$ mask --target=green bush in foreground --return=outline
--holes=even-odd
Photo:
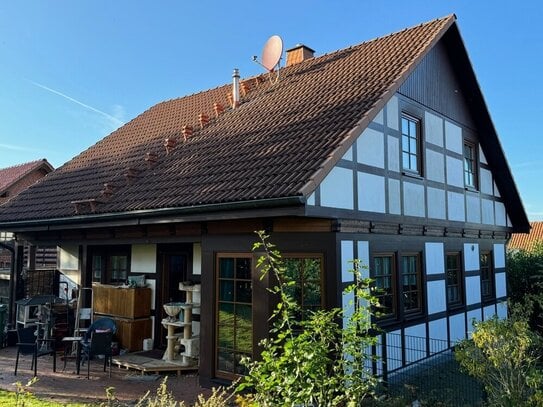
[[[336,308],[305,313],[302,320],[300,307],[290,294],[294,282],[289,280],[281,255],[263,232],[256,232],[261,240],[253,246],[253,250],[265,252],[256,263],[263,277],[268,274],[279,283],[269,291],[278,296],[278,304],[272,315],[273,325],[269,338],[260,343],[263,350],[259,360],[244,359],[244,363],[250,372],[242,379],[237,391],[241,393],[248,391],[249,395],[239,396],[237,401],[244,405],[274,406],[287,405],[324,406],[357,405],[365,398],[373,394],[377,380],[367,368],[371,357],[365,351],[376,342],[371,317],[371,309],[379,304],[369,289],[370,280],[362,278],[359,270],[360,266],[357,260],[353,262],[353,283],[346,289],[344,295],[353,297],[347,310]]]
[[[501,320],[496,317],[482,322],[474,322],[474,331],[471,340],[465,340],[461,342],[456,352],[456,358],[464,370],[483,384],[488,396],[488,403],[493,406],[543,406],[543,375],[538,365],[539,353],[541,346],[541,337],[529,329],[529,323],[515,311],[510,319]]]

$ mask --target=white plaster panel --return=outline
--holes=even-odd
[[[391,171],[399,172],[400,167],[399,160],[400,155],[399,154],[399,141],[397,137],[391,136],[387,136],[388,152],[388,169]]]
[[[201,243],[193,243],[193,274],[197,275],[201,275],[202,273],[202,254]]]
[[[373,122],[377,123],[382,125],[384,123],[383,121],[383,117],[384,113],[382,109],[376,116],[373,120]]]
[[[502,272],[498,273],[495,273],[495,290],[496,296],[497,298],[504,297],[507,295],[506,284],[506,273]]]
[[[347,151],[342,158],[344,160],[348,161],[352,161],[353,159],[353,149],[351,146]]]
[[[466,213],[467,221],[473,223],[481,223],[481,206],[480,199],[478,195],[466,194]]]
[[[463,146],[462,129],[454,124],[445,120],[445,144],[447,149],[456,153],[463,154]]]
[[[361,267],[362,267],[360,271],[363,278],[369,278],[369,268],[370,264],[369,249],[369,242],[365,241],[359,241],[357,244],[358,258]]]
[[[366,211],[382,213],[386,212],[385,178],[382,176],[359,172],[358,175],[358,209],[362,211]]]
[[[392,129],[399,130],[399,119],[398,100],[397,96],[393,96],[389,101],[386,106],[387,110],[387,126]]]
[[[344,311],[343,316],[343,327],[345,328],[347,327],[351,317],[353,313],[354,305],[354,295],[353,291],[348,293],[343,293],[342,296],[342,307]]]
[[[496,309],[494,305],[492,305],[484,307],[483,312],[483,320],[488,320],[492,318],[492,317],[496,315]]]
[[[462,340],[466,339],[465,315],[464,313],[459,313],[461,314],[456,314],[449,317],[450,341],[451,346],[461,341]]]
[[[463,163],[461,160],[454,158],[450,156],[446,156],[446,164],[447,184],[450,185],[459,187],[464,188],[464,183]]]
[[[489,195],[493,195],[493,185],[492,174],[489,170],[482,168],[480,170],[480,189],[481,193],[487,194]]]
[[[480,162],[484,164],[488,164],[486,157],[483,152],[482,148],[479,144],[479,158]]]
[[[352,170],[339,167],[334,167],[322,182],[320,187],[321,191],[321,206],[346,209],[353,209],[353,172]]]
[[[477,243],[465,243],[463,247],[464,259],[464,271],[475,271],[480,269],[480,265],[479,246]]]
[[[64,244],[59,247],[59,262],[61,270],[79,270],[79,245],[68,245]]]
[[[465,221],[465,213],[464,194],[449,191],[447,192],[448,202],[448,219],[454,221]]]
[[[493,245],[494,261],[494,267],[497,268],[505,268],[506,264],[505,245],[503,244],[495,244]]]
[[[481,200],[482,206],[482,222],[483,224],[492,225],[494,224],[494,201],[483,199]]]
[[[447,319],[443,318],[438,320],[430,321],[428,325],[429,325],[430,351],[431,354],[439,352],[448,349],[447,336]],[[436,341],[432,340],[436,338]]]
[[[425,245],[425,253],[426,275],[445,274],[444,259],[444,243],[427,242]]]
[[[315,193],[313,193],[308,197],[307,201],[307,204],[313,206],[315,206]]]
[[[493,183],[494,187],[494,196],[499,197],[501,197],[501,195],[497,186],[495,182]]]
[[[438,219],[446,219],[446,211],[445,192],[443,189],[439,189],[428,187],[427,190],[428,216],[429,218]]]
[[[475,309],[468,312],[467,313],[468,332],[470,339],[471,337],[471,333],[473,332],[474,328],[474,322],[478,322],[482,321],[482,311],[479,307],[479,309]]]
[[[426,148],[426,175],[428,179],[434,181],[442,183],[445,183],[444,156],[442,153],[427,149]]]
[[[157,248],[156,244],[133,244],[131,252],[131,273],[156,273],[157,253]]]
[[[495,201],[495,217],[496,225],[501,226],[506,226],[506,213],[504,204],[501,202]]]
[[[443,147],[443,119],[427,111],[425,113],[425,132],[426,142],[431,143],[438,146]]]
[[[506,216],[507,220],[507,225],[508,227],[512,227],[512,223],[510,218],[509,215]]]
[[[497,303],[497,314],[499,319],[506,319],[508,316],[508,308],[507,303],[506,301],[502,301]]]
[[[353,276],[351,272],[348,271],[352,269],[352,264],[351,262],[354,258],[354,245],[353,241],[343,240],[341,242],[341,262],[342,278],[342,282],[353,282]]]
[[[388,181],[388,202],[389,206],[388,210],[390,214],[401,214],[400,187],[400,181],[395,179],[389,178]]]
[[[446,293],[445,282],[443,279],[438,281],[427,281],[427,302],[428,314],[434,314],[440,312],[446,311]]]
[[[480,276],[471,276],[465,278],[466,302],[467,306],[468,305],[476,304],[481,302],[481,291]]]
[[[423,185],[416,184],[409,182],[403,181],[403,201],[404,215],[411,216],[425,217],[425,208],[424,189]]]
[[[358,137],[357,144],[357,159],[359,163],[380,168],[384,168],[384,137],[383,133],[367,127],[362,134]]]
[[[414,362],[418,360],[423,359],[426,355],[426,324],[420,324],[415,326],[409,327],[404,330],[406,336],[405,341],[405,350],[406,362]]]
[[[151,288],[151,294],[152,292],[151,301],[151,309],[155,309],[156,288],[156,281],[153,277],[153,279],[150,279],[146,278],[146,281],[147,287]]]
[[[151,318],[151,326],[154,327],[155,325],[155,317],[153,316],[149,317]],[[152,329],[151,332],[151,337],[154,341],[155,337],[154,332],[156,330]]]
[[[387,334],[387,368],[390,370],[396,369],[402,366],[402,346],[400,337],[401,331],[397,330]]]

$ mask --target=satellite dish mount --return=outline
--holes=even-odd
[[[252,60],[257,63],[263,67],[267,70],[269,79],[272,84],[278,83],[279,78],[280,66],[280,62],[282,57],[283,47],[283,42],[280,36],[274,35],[268,39],[263,48],[261,61],[260,63],[255,55]],[[277,71],[275,75],[273,75],[276,67],[277,67]]]

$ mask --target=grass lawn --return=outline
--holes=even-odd
[[[30,393],[26,391],[18,394],[15,392],[0,390],[0,405],[8,407],[9,406],[40,407],[76,407],[89,406],[89,404],[71,403],[62,403],[40,400]]]

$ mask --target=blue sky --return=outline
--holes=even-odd
[[[233,68],[240,68],[242,78],[260,73],[262,69],[251,60],[253,55],[260,56],[262,47],[269,36],[279,33],[287,48],[302,42],[313,48],[319,55],[452,13],[457,14],[459,27],[530,220],[543,220],[543,139],[539,125],[543,112],[541,74],[543,70],[543,1],[468,0],[460,1],[381,0],[365,1],[218,1],[161,0],[25,1],[7,0],[0,3],[0,168],[46,157],[56,168],[157,102],[189,94],[230,82]]]

